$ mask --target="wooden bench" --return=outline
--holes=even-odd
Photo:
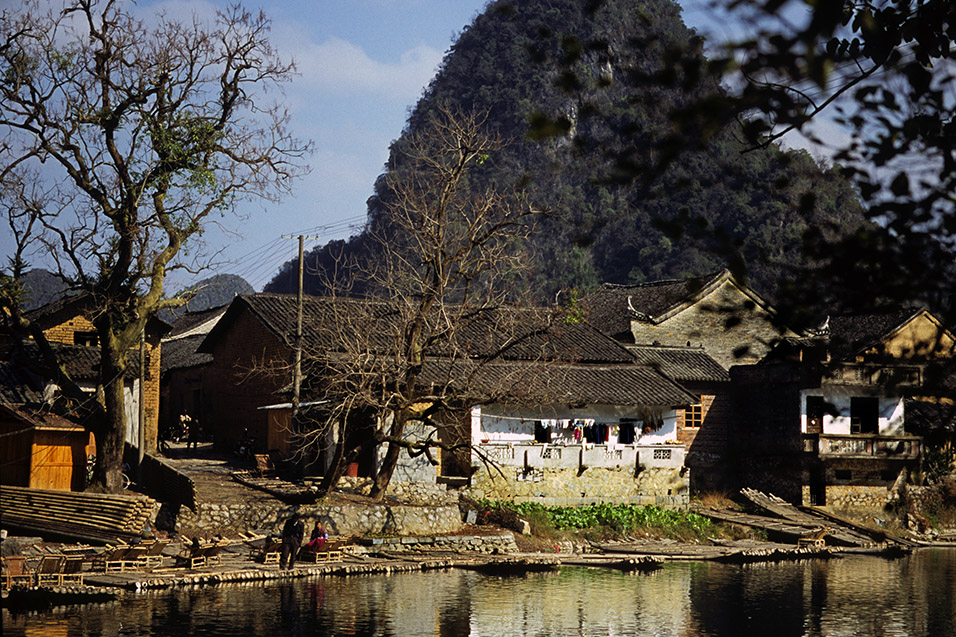
[[[346,540],[328,540],[320,550],[314,551],[304,547],[300,551],[298,557],[298,561],[317,563],[337,561],[341,561],[343,554],[342,548],[349,542]]]
[[[272,458],[267,454],[255,454],[254,456],[256,463],[256,470],[259,477],[275,477],[277,474]]]
[[[257,548],[254,547],[250,553],[251,558],[255,561],[260,561],[265,564],[279,564],[282,544],[281,541],[274,541]]]

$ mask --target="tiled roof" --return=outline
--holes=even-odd
[[[98,380],[100,374],[99,369],[101,353],[99,348],[69,345],[51,342],[51,346],[55,351],[58,359],[69,376],[76,381],[87,381]],[[134,349],[128,352],[128,364],[125,376],[129,381],[138,377],[139,361],[139,351]],[[35,360],[41,360],[40,352],[35,342],[27,341],[22,344],[20,356]]]
[[[698,398],[673,381],[647,366],[630,364],[608,365],[596,365],[517,361],[495,361],[470,367],[467,360],[452,364],[436,361],[426,366],[422,381],[438,385],[449,384],[453,387],[459,383],[470,398],[477,402],[527,402],[580,405],[595,404],[630,406],[663,406],[674,407],[697,402]]]
[[[197,350],[206,335],[202,333],[189,336],[163,341],[161,353],[161,372],[165,373],[170,370],[187,368],[210,364],[213,360],[213,355],[206,353],[198,352]]]
[[[196,333],[204,335],[210,331],[218,319],[226,312],[228,305],[221,306],[200,311],[190,312],[185,313],[173,322],[172,329],[164,338],[164,340],[176,339]],[[164,356],[165,354],[165,344],[164,346]]]
[[[584,300],[590,323],[607,334],[617,337],[630,334],[630,322],[632,318],[645,321],[653,321],[679,305],[688,301],[726,275],[728,271],[724,270],[707,276],[676,280],[664,280],[632,285],[604,284]]]
[[[84,292],[65,295],[52,302],[26,313],[25,318],[45,329],[73,316],[86,314],[91,304],[91,294]],[[162,336],[170,331],[171,326],[160,318],[153,316],[148,321],[147,333]]]
[[[835,357],[843,359],[879,345],[898,328],[902,326],[924,310],[921,308],[914,308],[896,308],[881,312],[832,315],[828,318],[828,339],[831,351]]]
[[[653,367],[669,378],[682,382],[730,382],[730,375],[721,365],[701,348],[689,348],[657,346],[628,346],[629,351],[635,356],[636,362]]]
[[[41,402],[42,381],[21,366],[9,361],[0,361],[0,403],[9,403],[16,404]]]
[[[582,323],[566,323],[556,318],[550,310],[539,308],[500,308],[470,312],[458,306],[447,306],[446,314],[433,316],[437,334],[447,324],[449,338],[435,340],[427,349],[432,355],[484,358],[494,357],[510,360],[557,360],[586,362],[630,363],[633,359],[625,348],[589,325]],[[402,342],[402,328],[408,323],[402,318],[402,306],[358,299],[306,297],[303,302],[303,348],[307,351],[366,351],[378,354],[392,353],[396,343]],[[296,299],[295,295],[258,294],[239,297],[234,301],[223,320],[213,329],[200,349],[209,352],[211,344],[225,329],[232,317],[246,308],[281,341],[291,348],[294,344],[296,317]]]

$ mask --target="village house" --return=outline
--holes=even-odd
[[[2,341],[2,364],[5,371],[0,376],[0,431],[6,440],[0,447],[0,484],[64,490],[83,490],[86,486],[88,465],[95,452],[95,439],[74,414],[71,400],[61,396],[60,387],[49,377],[45,378],[33,362],[40,359],[39,347],[31,340],[22,341],[8,337]],[[95,329],[88,317],[89,298],[79,295],[64,298],[28,313],[27,318],[43,330],[65,371],[90,400],[94,400],[100,380],[99,368],[100,358]],[[127,425],[126,444],[137,449],[140,441],[140,399],[144,396],[145,451],[150,452],[156,449],[159,389],[160,339],[169,326],[157,319],[149,322],[145,343],[145,377],[140,379],[140,357],[138,348],[131,351],[124,379],[125,404]]]
[[[83,359],[91,358],[96,361],[89,366],[79,365],[75,370],[81,375],[72,377],[84,391],[93,394],[99,381],[99,376],[97,368],[99,354],[97,333],[90,317],[92,305],[88,295],[80,294],[66,297],[27,313],[26,318],[41,328],[49,342],[73,347],[64,355],[71,359]],[[126,419],[127,423],[126,442],[134,447],[139,447],[139,400],[143,399],[145,453],[152,453],[156,451],[158,437],[161,349],[161,338],[171,327],[157,317],[148,322],[144,337],[145,362],[143,379],[139,378],[139,348],[132,348],[130,355],[130,363],[126,373]]]
[[[733,467],[729,463],[728,449],[732,441],[733,409],[730,374],[700,347],[628,345],[628,349],[639,364],[650,366],[697,396],[698,400],[689,406],[677,410],[676,437],[686,450],[686,466],[690,468],[692,493],[715,492],[726,491],[732,484]]]
[[[548,322],[541,319],[548,311],[514,309],[483,327],[480,321],[455,335],[456,343],[444,345],[431,356],[422,381],[461,400],[460,407],[442,415],[443,429],[435,434],[445,443],[462,447],[456,452],[438,453],[439,467],[426,467],[427,457],[406,458],[395,479],[411,476],[418,480],[463,479],[488,497],[559,499],[627,501],[655,501],[657,494],[686,505],[688,493],[684,451],[676,436],[677,411],[698,398],[651,367],[638,365],[626,348],[584,323]],[[214,396],[212,420],[216,444],[230,446],[244,438],[255,439],[260,451],[289,445],[290,426],[282,408],[290,396],[296,310],[294,295],[255,294],[236,298],[199,349],[214,356],[204,386]],[[305,369],[343,345],[334,341],[349,338],[348,330],[317,329],[330,322],[330,310],[371,305],[365,300],[305,298],[303,308],[303,356]],[[322,410],[322,373],[337,373],[325,366],[323,372],[305,375],[302,401]],[[373,329],[358,330],[371,340],[374,357],[386,356],[392,344],[373,332],[384,331],[385,313]],[[337,439],[329,438],[324,452],[313,461],[313,470],[323,472]],[[379,453],[361,460],[357,475],[373,475],[380,458]],[[609,468],[622,475],[620,490],[595,477]],[[507,468],[507,480],[492,481],[485,460]],[[665,470],[667,477],[648,478],[658,468]],[[562,475],[558,480],[544,478],[553,469]],[[578,484],[557,489],[571,476]],[[372,418],[364,427],[382,426]],[[450,356],[451,349],[466,355]],[[431,435],[425,427],[419,435]]]
[[[832,316],[811,336],[786,340],[759,365],[731,368],[737,414],[734,450],[740,470],[739,479],[745,485],[772,492],[794,503],[842,506],[884,506],[892,496],[891,487],[899,480],[918,473],[923,453],[922,441],[907,430],[906,397],[919,393],[929,362],[953,356],[956,340],[934,315],[921,307],[875,313]]]
[[[22,366],[10,361],[0,361],[0,435],[3,439],[0,449],[0,484],[54,490],[83,490],[86,485],[87,455],[93,451],[92,437],[77,419],[57,412],[52,392],[48,391],[45,400],[43,380]]]
[[[193,424],[197,423],[200,429],[199,434],[205,438],[211,437],[211,431],[206,430],[205,423],[210,422],[211,408],[209,402],[211,398],[208,392],[204,391],[204,378],[213,359],[212,354],[197,351],[203,340],[225,313],[228,306],[225,305],[205,310],[185,313],[173,321],[171,330],[162,340],[162,355],[161,359],[159,425],[161,438],[168,439],[183,432],[178,431],[181,417],[188,414]]]
[[[604,284],[583,301],[589,323],[630,348],[638,362],[654,366],[667,376],[699,396],[699,401],[678,412],[676,438],[685,445],[693,492],[724,490],[732,483],[734,470],[728,452],[732,437],[733,412],[728,369],[736,365],[749,365],[759,362],[779,339],[796,337],[795,333],[777,324],[775,312],[768,302],[725,269],[703,277],[657,281],[631,285]]]

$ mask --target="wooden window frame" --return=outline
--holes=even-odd
[[[700,429],[703,423],[703,403],[697,403],[685,408],[684,415],[684,427],[690,429]]]

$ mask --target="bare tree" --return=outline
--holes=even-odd
[[[122,380],[130,350],[156,312],[183,300],[164,300],[164,276],[174,268],[203,267],[194,257],[204,228],[245,198],[278,198],[301,171],[309,146],[289,135],[285,109],[264,100],[263,93],[290,80],[294,66],[280,59],[268,40],[269,20],[235,5],[219,13],[213,25],[161,15],[145,25],[119,0],[69,0],[62,11],[44,11],[36,0],[4,13],[0,19],[0,168],[8,218],[20,231],[17,254],[4,275],[2,301],[8,327],[37,338],[51,367],[59,367],[41,332],[21,312],[17,279],[28,256],[25,246],[34,241],[31,255],[52,262],[71,289],[88,293],[94,308],[91,318],[99,338],[104,402],[93,407],[89,427],[96,436],[97,454],[94,482],[109,490],[118,489],[126,424]],[[24,184],[31,173],[44,184],[41,197],[23,197],[29,190],[6,190],[9,184]]]
[[[309,375],[317,380],[316,394],[327,399],[322,418],[301,434],[305,443],[314,447],[329,439],[329,431],[337,427],[339,444],[322,488],[327,492],[362,451],[383,444],[388,445],[370,495],[381,499],[390,482],[403,450],[419,455],[444,444],[434,438],[411,436],[410,422],[436,423],[435,416],[450,408],[459,407],[476,391],[475,372],[484,362],[494,360],[519,340],[516,313],[502,310],[508,300],[495,284],[504,278],[520,276],[523,266],[521,241],[529,231],[536,212],[524,201],[519,190],[504,184],[477,193],[467,187],[470,173],[495,160],[503,141],[485,132],[485,117],[442,108],[425,131],[402,140],[394,149],[386,176],[388,197],[378,202],[369,228],[376,258],[357,267],[353,263],[331,288],[344,295],[343,283],[359,279],[372,298],[362,300],[330,299],[325,308],[329,315],[310,324],[312,349],[303,357],[315,365]],[[374,426],[358,429],[359,422],[373,422]],[[482,387],[485,396],[495,388]]]

